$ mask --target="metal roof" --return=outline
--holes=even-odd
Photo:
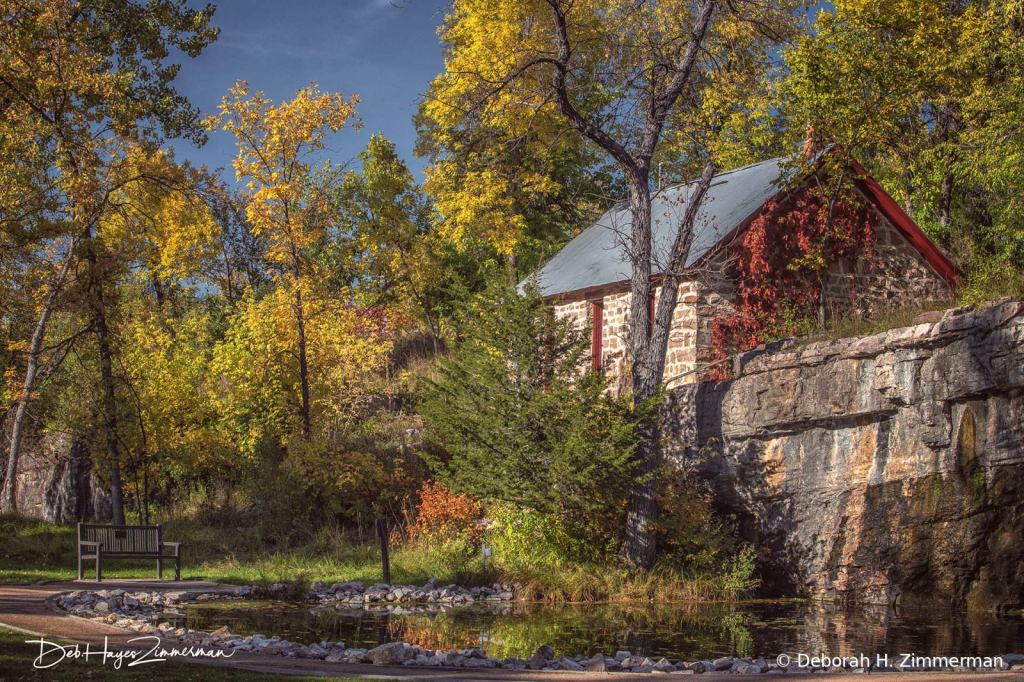
[[[606,213],[595,223],[572,240],[536,273],[538,287],[544,297],[625,281],[630,278],[630,264],[627,257],[630,234],[631,211],[624,201]],[[715,176],[695,219],[693,239],[685,267],[690,267],[728,235],[756,210],[779,191],[792,172],[784,169],[785,158],[778,158],[725,172]],[[683,217],[695,182],[667,188],[656,194],[652,201],[652,274],[661,273],[660,263],[666,263],[679,223]]]

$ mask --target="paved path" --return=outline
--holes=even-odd
[[[139,635],[114,626],[75,617],[47,606],[46,600],[60,593],[78,589],[217,589],[216,583],[133,581],[109,580],[101,584],[84,582],[55,582],[42,585],[0,585],[0,626],[32,635],[79,644],[103,645],[105,640],[111,649],[141,648],[128,641]],[[574,682],[641,682],[663,678],[633,673],[583,673],[435,668],[327,663],[323,661],[260,656],[237,651],[230,659],[183,659],[206,665],[218,665],[259,672],[265,672],[379,679],[401,678],[410,682],[450,680],[461,682],[483,681]],[[1007,680],[1024,681],[1024,673],[1009,672],[964,675],[960,673],[887,673],[882,676],[886,682],[948,682],[961,679],[986,682]],[[737,682],[748,682],[769,680],[808,679],[802,675],[764,677],[760,675],[729,675],[726,679]],[[825,674],[829,681],[864,682],[864,674]],[[698,681],[711,676],[697,675],[683,678]],[[152,647],[151,641],[142,648]],[[167,648],[176,644],[168,641]]]

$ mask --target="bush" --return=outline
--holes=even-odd
[[[505,503],[497,503],[488,508],[489,527],[486,539],[493,549],[495,565],[505,572],[511,574],[549,569],[559,569],[569,565],[592,562],[598,563],[613,560],[618,547],[618,533],[613,529],[596,528],[585,519],[575,519],[567,515],[546,514]]]
[[[991,258],[975,264],[961,282],[955,293],[958,305],[975,305],[1004,296],[1013,296],[1024,299],[1024,273],[1007,260]]]
[[[426,423],[426,437],[436,450],[423,453],[439,479],[454,489],[472,495],[483,502],[512,503],[537,513],[547,520],[556,519],[567,532],[598,536],[600,544],[622,532],[626,500],[633,483],[633,457],[639,425],[653,410],[633,410],[630,396],[606,397],[607,380],[598,373],[584,370],[589,350],[589,331],[576,328],[571,320],[557,318],[532,283],[521,294],[511,273],[496,280],[469,308],[451,356],[440,363],[436,379],[424,379],[421,410]]]
[[[432,575],[468,575],[472,570],[483,532],[481,521],[482,511],[478,503],[466,494],[456,494],[438,482],[426,481],[420,491],[420,502],[415,520],[408,529],[409,549],[421,554],[419,561]]]
[[[468,495],[452,493],[448,488],[438,482],[426,481],[420,491],[420,503],[415,522],[409,527],[409,537],[414,544],[443,545],[467,545],[473,547],[478,546],[483,530],[481,523],[482,511],[478,503]]]
[[[655,526],[665,562],[693,572],[719,570],[735,552],[735,530],[729,519],[722,518],[714,509],[712,495],[707,484],[699,478],[691,467],[664,467],[659,479],[659,517]]]
[[[761,585],[761,580],[756,575],[756,553],[753,547],[746,544],[728,563],[728,567],[723,576],[723,592],[734,598],[740,597]]]

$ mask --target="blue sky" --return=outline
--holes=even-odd
[[[214,22],[221,30],[220,37],[196,60],[185,60],[176,83],[180,92],[205,113],[213,113],[230,85],[240,78],[248,81],[253,89],[261,89],[274,101],[291,98],[297,90],[315,80],[323,90],[360,95],[362,103],[357,110],[365,126],[362,131],[343,130],[331,140],[329,158],[337,163],[353,160],[374,132],[381,131],[397,145],[398,152],[414,170],[420,171],[423,163],[412,156],[416,133],[411,120],[421,93],[443,68],[440,43],[436,34],[445,0],[319,0],[217,0]],[[209,142],[199,150],[183,140],[173,141],[178,158],[228,169],[225,179],[234,179],[229,167],[235,151],[234,138],[227,133],[211,133]],[[203,3],[196,0],[191,6],[200,7]]]

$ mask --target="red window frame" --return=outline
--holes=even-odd
[[[649,299],[649,323],[648,334],[649,338],[653,336],[654,323],[655,317],[655,293],[652,289]]]
[[[592,324],[591,353],[591,367],[596,372],[600,372],[602,368],[603,355],[603,299],[596,299],[591,302]]]

